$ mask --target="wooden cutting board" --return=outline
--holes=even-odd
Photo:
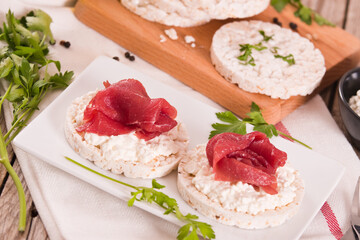
[[[116,42],[133,53],[159,68],[243,118],[249,112],[252,101],[256,102],[260,107],[266,120],[271,123],[276,123],[304,103],[314,95],[338,79],[347,71],[356,66],[360,59],[360,40],[338,27],[319,26],[314,22],[310,27],[294,16],[294,9],[290,6],[286,7],[280,15],[270,6],[260,15],[250,18],[270,22],[276,16],[286,29],[291,21],[297,24],[299,34],[303,36],[313,36],[312,40],[315,46],[320,49],[325,58],[327,71],[320,85],[311,96],[295,96],[286,100],[274,99],[264,95],[251,93],[241,90],[237,86],[226,81],[214,68],[210,60],[210,47],[213,35],[220,26],[235,19],[222,21],[214,20],[202,26],[187,28],[174,27],[178,33],[179,39],[174,41],[169,39],[161,44],[159,35],[164,34],[164,30],[171,27],[145,20],[129,11],[120,4],[118,0],[79,0],[75,7],[75,15],[80,21]],[[184,41],[184,35],[192,35],[196,40],[196,48],[192,47]]]

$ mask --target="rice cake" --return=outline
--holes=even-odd
[[[212,19],[217,19],[238,18],[245,18],[254,16],[262,12],[269,6],[270,0],[213,0],[209,1],[205,1],[207,6],[204,6]]]
[[[275,24],[259,21],[236,21],[224,25],[215,32],[210,49],[212,62],[217,70],[224,78],[237,85],[242,89],[249,92],[265,94],[273,98],[289,99],[292,96],[299,95],[304,96],[310,94],[320,83],[326,71],[324,58],[319,50],[307,39],[288,29],[282,28]],[[237,58],[243,54],[240,50],[239,44],[248,44],[255,45],[261,42],[267,49],[260,51],[252,49],[252,55],[255,66],[248,64],[246,65]],[[275,54],[271,51],[275,47],[278,55],[285,56],[292,54],[296,63],[292,65],[280,58],[275,58]],[[265,35],[273,37],[268,41],[263,41],[263,37],[259,31],[264,31]]]
[[[189,141],[187,133],[182,123],[178,121],[178,125],[169,131],[162,134],[148,141],[140,140],[132,133],[115,136],[98,136],[97,134],[86,135],[89,133],[81,134],[75,130],[77,127],[83,124],[83,117],[85,109],[91,99],[98,93],[94,91],[77,98],[72,102],[67,111],[65,123],[65,136],[70,146],[81,156],[89,160],[102,169],[109,170],[113,173],[118,174],[123,174],[127,177],[136,178],[152,178],[161,177],[166,175],[176,168],[181,158],[186,152],[187,146]],[[113,141],[117,137],[125,137],[121,142],[116,139]],[[159,152],[159,148],[164,149]],[[144,158],[149,158],[145,162]]]
[[[284,183],[284,187],[290,187],[295,192],[291,202],[283,202],[279,201],[279,205],[269,209],[270,204],[265,203],[267,209],[255,213],[246,211],[238,210],[238,208],[231,203],[227,206],[222,202],[229,200],[228,194],[234,193],[234,189],[228,189],[222,185],[229,185],[231,186],[237,183],[232,183],[212,180],[208,177],[201,180],[203,184],[215,182],[216,188],[211,188],[207,186],[203,190],[199,190],[198,181],[194,181],[199,174],[201,175],[205,172],[212,172],[212,168],[209,166],[205,150],[205,145],[202,144],[191,150],[185,158],[179,163],[178,172],[177,184],[180,195],[188,204],[202,214],[223,224],[235,226],[246,229],[261,229],[280,225],[295,215],[298,211],[305,192],[304,182],[296,170],[289,178],[289,183]],[[223,198],[223,201],[217,199],[212,199],[215,192]],[[248,199],[237,199],[243,204],[249,204]],[[283,193],[280,190],[279,196],[271,195],[271,196],[281,198]],[[249,187],[253,187],[247,184],[240,183]],[[285,167],[291,167],[286,163]],[[264,197],[263,193],[259,196]],[[258,204],[254,203],[255,207]]]
[[[200,1],[190,1],[168,0],[121,0],[121,3],[128,9],[134,13],[150,21],[157,22],[165,25],[183,27],[188,27],[200,25],[205,23],[211,20],[209,15],[200,7]]]
[[[131,11],[147,20],[156,22],[171,26],[186,27],[190,27],[204,24],[212,19],[245,18],[250,17],[258,14],[265,10],[268,6],[271,0],[121,0],[122,4]]]

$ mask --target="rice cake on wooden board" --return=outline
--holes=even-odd
[[[180,28],[174,27],[178,33],[179,39],[175,41],[169,39],[164,42],[160,43],[160,35],[164,34],[164,30],[171,27],[148,21],[129,11],[116,0],[79,0],[75,7],[75,16],[85,24],[111,39],[130,51],[159,68],[228,109],[243,118],[249,112],[252,101],[256,102],[260,107],[266,120],[271,123],[275,123],[279,121],[308,100],[313,95],[340,78],[343,73],[356,66],[360,59],[360,40],[338,27],[319,26],[315,23],[309,26],[302,22],[293,15],[294,9],[289,5],[279,14],[270,6],[260,15],[250,18],[269,22],[276,16],[286,29],[291,21],[298,25],[298,31],[301,36],[312,35],[317,39],[313,41],[315,47],[319,48],[324,56],[327,71],[320,85],[311,96],[295,96],[286,100],[276,99],[260,94],[250,93],[240,89],[235,85],[228,82],[215,70],[210,59],[210,47],[213,35],[218,28],[224,24],[233,20],[214,20],[204,25],[188,28]],[[196,40],[196,48],[192,47],[184,41],[184,35],[192,35]]]

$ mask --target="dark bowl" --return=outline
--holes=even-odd
[[[356,93],[360,88],[360,66],[344,74],[340,80],[339,85],[338,91],[340,100],[339,101],[339,106],[342,119],[345,126],[350,136],[354,146],[358,149],[360,149],[360,117],[351,109],[349,104],[349,100],[352,96],[356,95]]]

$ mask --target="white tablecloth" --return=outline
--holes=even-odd
[[[35,158],[20,150],[15,148],[16,153],[28,186],[41,218],[51,239],[159,239],[176,239],[178,227],[135,207],[129,208],[126,203],[74,177]],[[359,160],[345,137],[332,118],[320,96],[315,96],[312,100],[296,110],[283,120],[283,123],[293,136],[312,146],[314,150],[340,162],[346,167],[346,172],[341,181],[324,206],[304,233],[301,239],[339,239],[349,226],[349,212],[351,200],[357,178],[360,172]],[[211,105],[217,104],[148,63],[138,58],[132,63],[124,57],[125,49],[86,26],[76,19],[71,8],[65,7],[46,7],[42,5],[27,5],[23,3],[31,0],[22,1],[16,0],[0,0],[0,17],[3,21],[5,14],[9,8],[16,13],[20,15],[34,8],[41,8],[53,17],[52,30],[57,41],[66,40],[71,42],[71,47],[67,49],[57,44],[49,48],[53,59],[61,61],[63,70],[73,70],[77,76],[91,61],[100,55],[120,57],[120,61],[151,76],[185,92],[193,97]],[[50,94],[41,105],[41,109],[45,108],[60,92]],[[10,112],[6,107],[5,115],[9,123]],[[39,0],[34,2],[43,5],[44,1]],[[72,2],[61,0],[65,3]]]

